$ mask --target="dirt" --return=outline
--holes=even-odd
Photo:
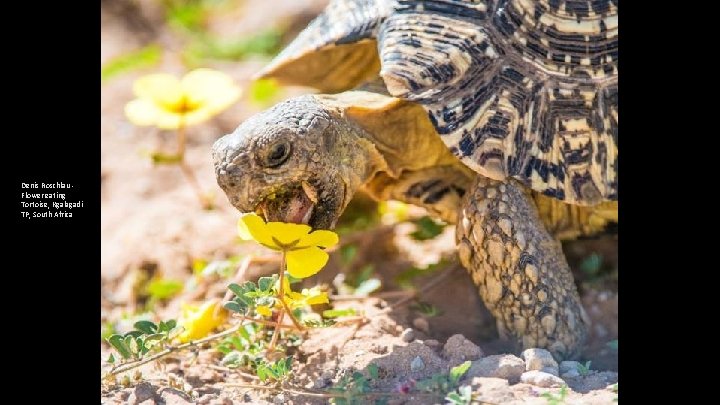
[[[327,268],[307,282],[329,284],[342,271],[351,277],[370,264],[383,286],[376,298],[333,301],[334,308],[353,308],[364,317],[365,323],[311,330],[293,353],[293,371],[287,384],[295,391],[241,387],[237,385],[261,385],[255,377],[221,365],[222,354],[212,350],[192,350],[167,357],[161,365],[150,363],[129,374],[129,385],[104,386],[101,403],[162,404],[329,403],[329,388],[339,386],[344,376],[360,371],[367,377],[374,368],[379,376],[368,381],[371,392],[391,392],[387,403],[443,403],[442,396],[418,393],[415,384],[469,360],[473,365],[460,383],[471,386],[478,402],[501,404],[550,404],[546,392],[559,398],[561,387],[540,387],[556,381],[544,374],[530,381],[522,355],[498,340],[494,321],[482,303],[471,280],[457,260],[454,244],[454,228],[448,225],[438,237],[420,243],[408,235],[416,228],[410,221],[378,226],[342,237],[343,244],[351,239],[358,249],[352,266],[344,266],[339,250],[333,252]],[[193,264],[199,259],[209,262],[240,255],[268,253],[262,247],[237,241],[235,224],[239,215],[215,184],[210,153],[212,142],[261,109],[249,102],[248,96],[213,120],[190,129],[186,159],[204,190],[214,193],[215,210],[203,210],[176,166],[153,167],[143,153],[158,148],[173,150],[173,134],[131,125],[122,114],[125,103],[132,99],[132,81],[142,74],[156,71],[183,72],[179,56],[166,51],[159,67],[124,74],[103,84],[101,105],[102,169],[102,262],[102,323],[126,328],[129,315],[141,311],[148,301],[137,287],[155,276],[185,282],[192,279]],[[617,381],[617,350],[607,344],[617,338],[617,237],[609,236],[563,244],[581,292],[583,303],[594,324],[583,361],[591,361],[590,372],[562,378],[568,386],[565,403],[610,404],[618,394],[611,388]],[[159,41],[165,49],[178,50],[182,40],[162,24],[162,13],[156,2],[140,1],[136,10],[121,12],[102,3],[102,62],[152,41]],[[323,7],[324,1],[247,1],[241,2],[224,17],[212,21],[209,29],[229,35],[244,35],[282,20],[296,30]],[[223,296],[227,280],[219,279],[186,289],[175,298],[155,304],[156,319],[177,318],[181,303]],[[267,61],[256,57],[246,61],[208,64],[229,74],[246,89],[251,76]],[[411,300],[396,279],[413,266],[420,268],[442,261],[436,269],[411,280],[417,296]],[[248,279],[275,272],[273,265],[252,267]],[[102,368],[107,371],[108,344],[101,343]],[[301,94],[303,89],[286,90],[285,97]],[[358,403],[371,403],[372,397],[362,397]],[[363,209],[374,204],[354,204]]]

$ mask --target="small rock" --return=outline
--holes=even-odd
[[[439,350],[439,349],[441,345],[439,341],[432,339],[428,339],[423,342],[425,346],[426,346],[436,351]]]
[[[576,361],[562,361],[559,366],[560,376],[565,379],[571,379],[580,377],[579,369],[580,363]]]
[[[408,343],[412,342],[415,338],[415,331],[411,328],[406,328],[406,329],[402,331],[400,337],[402,341]]]
[[[276,404],[281,405],[285,403],[285,398],[284,394],[280,393],[273,398],[273,403]]]
[[[502,378],[508,380],[512,383],[519,381],[520,377],[525,371],[525,364],[523,360],[513,355],[492,355],[472,362],[471,367],[466,374],[465,378],[470,379],[474,377],[491,377]]]
[[[430,329],[428,321],[424,318],[420,317],[413,319],[413,324],[414,328],[418,330],[427,334],[429,334]]]
[[[576,361],[562,361],[559,365],[559,369],[560,373],[566,373],[572,370],[576,370],[577,371],[579,369],[580,363]]]
[[[313,387],[316,389],[321,389],[327,386],[329,381],[322,377],[318,377],[314,382],[314,383]]]
[[[417,372],[422,370],[426,367],[421,357],[417,356],[412,360],[410,367],[412,373],[413,372]]]
[[[134,387],[127,400],[129,404],[133,405],[137,405],[150,399],[155,400],[157,395],[157,388],[148,382],[142,382]]]
[[[565,385],[564,381],[558,377],[552,374],[545,372],[537,370],[533,370],[525,372],[521,375],[520,380],[521,382],[545,388],[558,387]]]
[[[550,353],[550,352],[544,349],[532,348],[534,349],[528,349],[522,352],[522,356],[525,361],[526,367],[526,371],[542,371],[551,374],[555,376],[559,376],[559,368],[557,363]]]
[[[476,345],[462,335],[457,334],[450,337],[446,342],[443,349],[443,356],[448,359],[452,366],[459,364],[467,360],[477,360],[483,356],[482,350]]]
[[[172,388],[163,388],[160,393],[161,398],[164,400],[166,405],[185,405],[192,404],[191,398],[190,398],[183,392],[179,390]]]

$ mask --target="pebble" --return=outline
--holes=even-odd
[[[417,372],[422,370],[425,368],[425,364],[420,356],[416,356],[412,361],[410,366],[411,372]]]
[[[412,342],[415,338],[415,331],[411,328],[406,328],[406,329],[402,331],[400,337],[402,341],[408,343]]]
[[[429,334],[430,329],[428,321],[424,318],[420,317],[413,319],[413,324],[414,328],[418,330],[427,334]]]
[[[472,362],[472,366],[468,371],[465,378],[470,379],[474,377],[491,377],[502,378],[508,380],[512,383],[519,381],[520,377],[525,371],[525,364],[523,360],[513,355],[491,355]]]
[[[552,374],[541,371],[535,370],[531,370],[533,371],[528,371],[522,374],[520,378],[521,382],[541,387],[547,388],[556,387],[560,387],[566,383],[560,378]]]
[[[522,352],[522,357],[525,361],[526,367],[526,371],[540,371],[551,374],[558,377],[560,374],[558,364],[552,356],[550,352],[544,349],[532,348],[534,349],[528,349]]]

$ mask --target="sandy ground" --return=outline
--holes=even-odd
[[[368,374],[368,365],[378,366],[378,377],[369,382],[372,391],[394,392],[387,403],[442,403],[442,397],[400,392],[403,388],[470,359],[474,364],[461,382],[472,387],[476,400],[486,403],[552,403],[543,393],[561,394],[557,382],[520,376],[532,365],[498,340],[494,324],[464,269],[457,262],[451,226],[431,241],[418,242],[407,236],[415,227],[406,221],[350,235],[359,249],[351,270],[342,265],[339,252],[333,252],[328,267],[309,282],[329,284],[338,272],[350,272],[370,263],[383,284],[380,298],[334,302],[336,308],[353,307],[368,321],[361,325],[312,330],[294,351],[293,374],[287,386],[297,387],[297,392],[237,387],[232,384],[260,384],[250,376],[221,365],[221,353],[203,350],[170,356],[160,369],[152,363],[140,369],[143,377],[128,387],[106,387],[101,394],[103,403],[183,404],[282,403],[328,403],[329,397],[321,395],[355,370]],[[238,216],[215,183],[209,150],[214,140],[234,129],[244,119],[260,110],[245,98],[214,120],[191,129],[186,158],[204,189],[215,194],[216,210],[203,211],[177,167],[153,167],[142,153],[159,148],[173,149],[173,134],[131,125],[123,115],[124,104],[132,98],[132,81],[141,74],[153,71],[183,72],[182,64],[172,53],[167,51],[159,68],[121,75],[103,85],[101,106],[102,168],[102,322],[118,324],[143,305],[144,297],[137,295],[137,284],[154,276],[184,281],[191,278],[194,260],[213,261],[264,250],[251,244],[237,242],[235,226]],[[566,374],[562,378],[569,388],[564,403],[612,404],[617,395],[611,388],[617,381],[617,351],[607,344],[617,338],[617,239],[613,236],[567,243],[564,247],[579,286],[585,306],[594,323],[584,361],[591,360],[591,371],[585,375]],[[116,8],[103,7],[101,62],[151,41],[159,41],[165,49],[177,49],[179,40],[155,23],[163,17],[157,3],[141,0],[139,10],[152,30],[119,17]],[[306,21],[323,6],[324,1],[251,1],[212,24],[212,29],[231,35],[245,35],[276,21]],[[225,279],[185,292],[168,302],[157,304],[155,310],[160,319],[177,316],[181,302],[223,296]],[[406,269],[437,262],[442,257],[447,264],[431,274],[412,281],[421,293],[414,299],[398,304],[396,276]],[[240,62],[219,62],[210,66],[227,72],[244,88],[251,77],[265,62],[262,58]],[[602,256],[601,271],[591,275],[581,269],[593,253]],[[253,267],[250,278],[275,271],[272,266]],[[421,301],[438,310],[430,317],[416,306]],[[101,343],[102,360],[107,358],[109,347]],[[369,403],[378,398],[362,397],[356,403]],[[301,89],[285,91],[287,97],[301,93]]]

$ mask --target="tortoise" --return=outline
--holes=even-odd
[[[250,118],[212,146],[217,181],[233,205],[241,211],[260,211],[266,219],[310,224],[313,228],[332,229],[355,192],[361,187],[378,200],[394,199],[421,206],[443,220],[456,225],[457,252],[498,324],[499,335],[524,348],[548,348],[557,359],[579,356],[590,325],[559,241],[598,234],[616,226],[618,219],[617,163],[618,151],[617,0],[392,0],[333,0],[317,18],[258,75],[288,84],[308,86],[324,92],[292,98]]]

